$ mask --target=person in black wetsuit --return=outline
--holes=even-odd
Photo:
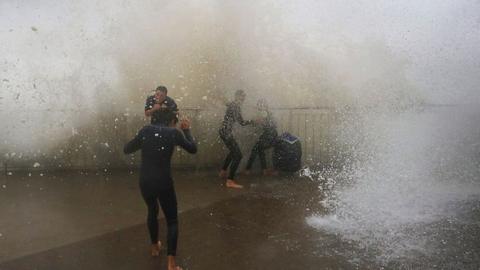
[[[171,97],[167,96],[169,90],[164,86],[158,86],[155,91],[154,95],[148,97],[145,104],[145,117],[151,117],[151,123],[154,124],[160,119],[161,114],[167,110],[173,111],[174,112],[178,112],[177,104]]]
[[[142,128],[134,138],[124,146],[124,153],[129,154],[141,149],[140,190],[148,208],[147,222],[152,246],[152,256],[159,256],[160,244],[158,237],[158,222],[159,202],[166,219],[167,225],[167,240],[168,270],[177,270],[182,268],[177,266],[175,261],[178,232],[177,203],[175,190],[171,173],[171,158],[176,145],[180,146],[190,153],[196,153],[197,149],[196,144],[192,138],[189,130],[190,124],[188,120],[182,120],[180,126],[184,133],[175,128],[177,120],[176,113],[172,111],[165,111],[159,116],[157,123],[148,125]]]
[[[245,99],[246,95],[243,90],[237,90],[235,94],[235,100],[227,104],[227,107],[223,122],[219,132],[220,137],[230,151],[225,160],[222,168],[220,172],[220,177],[227,177],[226,183],[226,187],[233,188],[243,188],[243,186],[236,183],[235,180],[235,174],[238,167],[242,158],[242,154],[237,142],[234,138],[232,132],[234,123],[237,122],[243,126],[248,125],[252,123],[251,121],[245,121],[242,116],[241,111],[241,106]],[[227,176],[227,171],[228,167],[230,170]]]
[[[259,118],[255,122],[255,124],[260,126],[262,130],[262,134],[260,136],[258,141],[253,147],[248,161],[246,167],[245,174],[249,175],[253,164],[257,155],[259,156],[260,160],[261,168],[264,175],[269,175],[276,174],[276,172],[267,170],[265,152],[268,149],[274,147],[277,141],[278,137],[277,127],[272,114],[269,110],[267,102],[265,99],[260,99],[257,103],[257,107],[259,114]]]

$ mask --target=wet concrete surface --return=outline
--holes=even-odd
[[[458,235],[449,234],[454,239],[463,239],[458,245],[431,257],[418,256],[410,260],[401,259],[384,264],[377,261],[375,252],[351,241],[346,241],[338,235],[317,230],[305,223],[308,216],[325,213],[320,202],[323,198],[316,182],[296,176],[282,176],[275,178],[263,178],[258,176],[242,177],[238,180],[248,187],[244,190],[229,190],[222,186],[223,181],[217,178],[214,172],[176,172],[175,179],[180,212],[180,234],[178,246],[178,262],[186,269],[478,269],[477,255],[480,249],[477,241],[480,231],[479,224],[474,222],[466,228],[441,225],[446,231],[456,231]],[[145,222],[146,210],[137,186],[137,175],[127,173],[106,174],[74,174],[34,176],[30,177],[15,175],[4,181],[5,187],[0,192],[0,242],[0,270],[63,269],[166,269],[165,259],[166,249],[162,249],[162,256],[155,258],[149,257],[149,239]],[[165,240],[165,226],[163,218],[160,222],[160,237]],[[476,256],[463,255],[466,251],[472,252]]]
[[[138,176],[129,172],[103,173],[83,172],[54,174],[35,172],[30,175],[26,173],[15,173],[7,178],[3,178],[0,184],[0,247],[0,263],[9,260],[19,257],[72,243],[145,223],[146,208],[139,192],[138,183]],[[176,177],[176,185],[179,195],[179,212],[199,207],[205,206],[217,201],[240,195],[243,191],[226,191],[221,187],[222,182],[211,173],[193,173],[177,172]]]
[[[120,175],[97,175],[86,181],[87,176],[63,177],[30,180],[26,178],[9,181],[8,186],[2,192],[2,210],[2,216],[8,216],[10,221],[2,221],[2,229],[6,231],[2,239],[2,261],[0,269],[165,269],[165,257],[153,258],[148,255],[149,250],[147,230],[144,222],[146,210],[140,197],[135,176],[124,176]],[[305,219],[315,209],[317,198],[316,185],[308,180],[289,176],[277,178],[262,178],[254,176],[242,180],[249,187],[243,191],[225,189],[213,173],[181,173],[176,176],[177,191],[180,208],[180,231],[178,259],[185,269],[333,269],[349,267],[348,261],[330,256],[323,256],[314,251],[318,248],[318,233],[306,224]],[[163,219],[160,223],[161,235],[165,235]],[[25,200],[20,199],[23,192]]]

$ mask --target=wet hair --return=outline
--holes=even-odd
[[[168,93],[168,89],[164,86],[158,86],[155,91],[162,91],[160,92]]]
[[[178,114],[177,112],[170,109],[166,109],[160,113],[159,114],[156,120],[156,123],[168,126],[172,123],[173,120],[174,124],[178,123]]]

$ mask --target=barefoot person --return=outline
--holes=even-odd
[[[164,86],[158,86],[155,91],[155,94],[147,98],[145,106],[145,116],[151,118],[151,123],[154,124],[157,122],[161,114],[167,110],[171,111],[176,112],[178,111],[177,104],[171,97],[167,96],[169,90]]]
[[[140,187],[143,198],[146,203],[148,210],[147,222],[152,246],[152,256],[159,256],[160,244],[158,237],[158,214],[160,205],[166,219],[167,227],[167,240],[168,270],[180,270],[175,261],[178,233],[177,203],[171,171],[171,158],[176,145],[180,146],[190,153],[196,153],[197,149],[196,145],[189,131],[190,125],[189,121],[185,119],[181,121],[180,127],[183,132],[175,128],[176,123],[178,119],[175,112],[167,110],[162,113],[155,124],[151,124],[144,127],[139,131],[135,138],[126,144],[124,148],[124,153],[129,154],[141,149],[141,156]]]
[[[235,94],[235,100],[229,103],[228,102],[226,111],[222,125],[219,131],[220,137],[230,151],[226,158],[223,166],[220,172],[220,177],[227,177],[226,183],[226,187],[233,188],[243,188],[243,186],[236,183],[235,180],[235,175],[239,165],[242,158],[242,154],[237,142],[234,138],[232,133],[233,129],[233,125],[237,122],[243,126],[251,124],[251,121],[244,121],[241,112],[241,106],[245,99],[246,95],[243,90],[237,90]],[[229,168],[228,174],[226,173]]]
[[[258,141],[253,147],[251,151],[250,157],[247,163],[245,173],[248,176],[257,155],[259,156],[260,160],[261,168],[264,175],[276,174],[276,172],[267,170],[265,152],[268,149],[274,147],[276,142],[277,142],[278,134],[275,121],[274,121],[272,113],[269,110],[267,102],[265,99],[260,99],[257,103],[257,109],[259,113],[259,118],[255,122],[255,124],[260,126],[262,130],[262,134],[260,136]]]

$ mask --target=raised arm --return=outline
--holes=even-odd
[[[152,116],[152,114],[156,111],[160,110],[161,108],[160,104],[156,103],[154,98],[152,97],[148,97],[145,104],[145,116],[148,117]]]
[[[135,152],[136,151],[141,149],[143,143],[144,137],[144,132],[142,128],[132,140],[125,144],[124,148],[123,150],[125,154],[130,154]]]
[[[181,128],[183,132],[176,130],[175,137],[175,144],[178,145],[184,149],[188,152],[194,155],[197,151],[197,147],[196,143],[193,139],[190,132],[190,124],[188,120],[184,119],[181,123]]]

